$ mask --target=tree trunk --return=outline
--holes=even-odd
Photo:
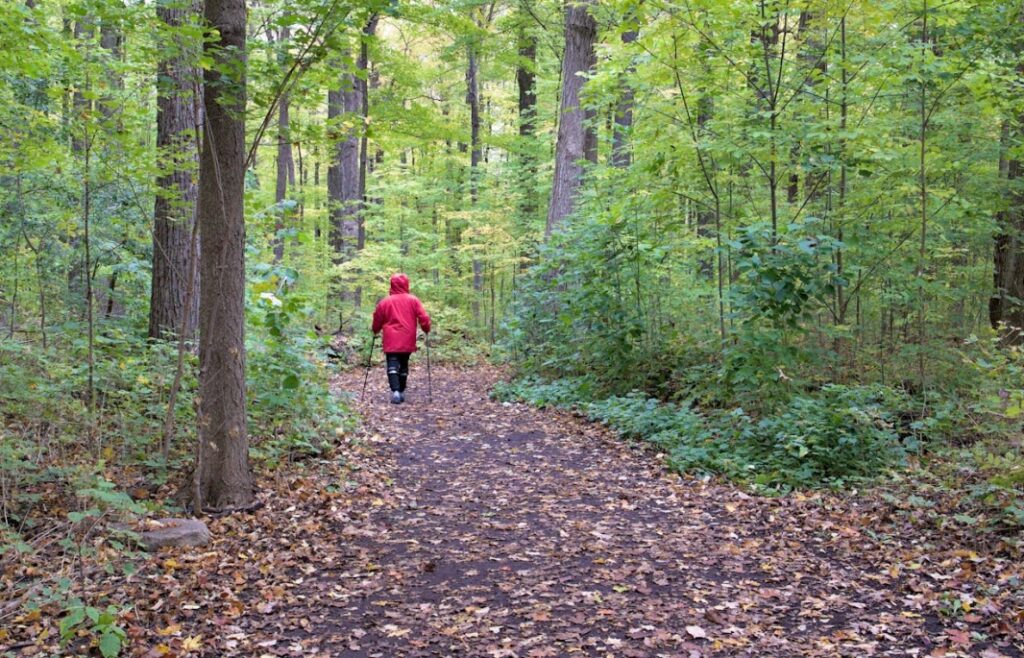
[[[712,227],[717,225],[720,219],[716,210],[718,203],[716,198],[715,206],[699,205],[696,209],[696,232],[699,237],[710,240]],[[712,119],[713,107],[713,97],[704,94],[697,102],[697,134],[703,137],[707,132],[707,126]],[[698,271],[701,276],[710,280],[714,275],[714,249],[709,248],[702,252],[698,260]],[[714,195],[715,189],[708,190]]]
[[[192,66],[199,49],[198,40],[194,43],[179,43],[178,55],[159,64],[157,78],[157,147],[167,162],[183,163],[157,178],[158,193],[155,199],[149,337],[164,339],[183,330],[186,339],[194,334],[198,318],[198,296],[192,293],[192,302],[185,308],[190,269],[198,266],[191,247],[191,234],[198,192],[193,173],[198,157],[196,140],[201,100],[196,98],[199,82],[199,68]],[[197,2],[189,9],[168,5],[159,6],[156,14],[172,31],[183,25],[188,17],[199,13],[201,5]]]
[[[482,152],[480,140],[481,115],[480,106],[477,55],[474,48],[470,47],[468,52],[466,78],[467,89],[466,100],[470,110],[471,143],[470,154],[470,198],[471,204],[475,204],[477,200],[478,190],[477,174],[479,165],[482,159]]]
[[[583,169],[580,163],[592,150],[585,123],[585,114],[580,105],[580,93],[584,84],[583,76],[590,68],[595,59],[594,46],[597,29],[596,23],[589,11],[590,1],[569,3],[565,10],[565,49],[562,65],[562,90],[559,123],[555,154],[555,169],[545,235],[550,236],[554,229],[572,212],[576,196],[581,183]]]
[[[360,112],[364,129],[361,133],[359,156],[359,198],[364,209],[367,205],[367,176],[369,159],[368,152],[368,136],[365,127],[368,123],[369,113],[369,78],[368,39],[374,35],[379,19],[379,15],[373,14],[363,30],[363,37],[360,44],[360,54],[357,65],[362,74],[355,82],[359,87]],[[357,249],[362,250],[365,245],[365,218],[364,213],[360,212],[357,219]]]
[[[537,209],[534,189],[537,165],[533,148],[533,138],[535,131],[536,109],[535,79],[537,38],[525,28],[527,8],[524,1],[520,27],[516,76],[518,91],[518,107],[521,156],[521,168],[520,189],[521,195],[520,212],[524,231],[528,228],[529,223]]]
[[[469,178],[471,207],[475,207],[478,197],[478,182],[479,168],[482,158],[482,152],[480,138],[481,118],[478,73],[478,61],[474,46],[469,46],[467,59],[466,82],[467,87],[466,100],[470,110],[471,139],[470,144],[470,169]],[[483,287],[483,267],[481,261],[475,256],[472,262],[473,280],[473,297],[471,305],[475,325],[480,325],[480,298]]]
[[[357,124],[356,128],[348,129],[336,146],[334,156],[328,170],[328,196],[331,203],[331,230],[330,241],[336,262],[344,262],[351,259],[364,242],[361,219],[365,198],[365,157],[362,153],[366,118],[368,107],[366,78],[368,63],[365,41],[360,48],[360,54],[356,62],[356,72],[342,74],[339,89],[329,92],[328,119],[336,119],[344,114]],[[373,35],[378,19],[374,14],[363,30],[364,38]]]
[[[290,122],[289,118],[290,104],[289,96],[286,92],[280,97],[278,105],[278,125],[275,199],[278,205],[275,224],[275,235],[273,249],[275,263],[282,260],[284,252],[284,241],[280,234],[284,227],[285,210],[281,205],[287,196],[289,185],[295,186],[294,164],[290,134]],[[281,48],[287,48],[290,32],[287,27],[283,27],[279,34],[278,41]],[[278,55],[278,62],[283,72],[287,65],[287,59],[283,53]]]
[[[249,462],[247,433],[244,330],[245,324],[245,234],[243,204],[246,153],[244,116],[246,91],[245,72],[246,0],[206,0],[205,19],[219,37],[204,46],[214,65],[205,71],[204,103],[206,120],[201,159],[198,215],[201,247],[200,333],[199,354],[200,359],[196,507],[226,510],[248,507],[254,501],[254,483]]]
[[[761,0],[759,4],[759,25],[752,33],[752,42],[758,49],[749,82],[755,86],[756,106],[758,113],[768,117],[769,148],[767,177],[771,226],[771,240],[773,245],[777,242],[778,230],[778,189],[780,180],[777,161],[779,112],[778,107],[783,69],[785,62],[779,49],[781,36],[783,53],[788,30],[781,29],[782,13],[776,0]]]
[[[333,159],[328,169],[328,194],[331,204],[331,243],[337,262],[344,262],[350,258],[355,248],[358,234],[357,215],[361,199],[359,193],[359,138],[355,129],[350,127],[336,145]],[[358,99],[353,74],[344,73],[340,89],[329,92],[328,109],[329,121],[346,115],[357,115],[361,104]]]
[[[101,24],[100,31],[100,45],[108,53],[111,60],[116,61],[122,59],[124,39],[120,26],[112,19],[104,19]],[[99,108],[104,117],[109,120],[117,113],[116,99],[106,94],[99,104]],[[107,82],[110,91],[121,91],[124,85],[122,76],[115,70],[108,69]],[[123,10],[123,6],[118,2],[115,2],[113,6]],[[117,129],[122,129],[121,122],[118,122]]]
[[[1000,170],[1007,189],[1008,207],[997,214],[998,229],[994,239],[994,291],[989,303],[989,314],[992,327],[996,329],[1005,329],[1003,343],[1017,345],[1024,343],[1024,261],[1024,193],[1019,186],[1024,168],[1018,157],[1007,157],[1007,152],[1012,141],[1011,135],[1018,137],[1024,132],[1024,113],[1016,117],[1014,130],[1004,125],[1000,164]]]
[[[628,140],[632,128],[633,116],[634,93],[629,78],[633,73],[635,68],[631,63],[620,81],[620,94],[617,104],[615,114],[611,163],[614,167],[627,168],[631,163],[631,153]],[[636,41],[638,34],[636,30],[631,29],[622,33],[621,40],[623,44],[631,44]]]
[[[84,93],[84,86],[76,84],[72,99],[72,112],[73,120],[80,121],[85,120],[92,108],[92,103]],[[92,39],[94,32],[94,19],[89,16],[81,16],[75,21],[73,33],[76,44]],[[72,152],[80,155],[85,149],[84,139],[78,129],[72,129]]]

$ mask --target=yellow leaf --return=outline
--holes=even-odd
[[[157,631],[158,635],[166,637],[166,636],[175,635],[181,632],[181,628],[180,624],[172,624]]]
[[[19,622],[24,623],[32,622],[37,621],[41,618],[41,613],[39,609],[36,609],[29,612],[18,619]]]
[[[197,651],[202,648],[202,641],[201,636],[188,636],[182,643],[182,650],[191,652],[193,651]]]

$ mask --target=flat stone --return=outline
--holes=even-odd
[[[187,547],[202,546],[208,544],[211,539],[211,534],[205,523],[196,519],[164,518],[148,524],[149,529],[140,533],[140,541],[146,550],[151,552],[167,546],[176,547]]]

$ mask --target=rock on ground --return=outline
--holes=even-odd
[[[157,521],[153,529],[142,532],[140,540],[143,546],[151,552],[167,546],[177,547],[192,546],[203,546],[210,542],[211,534],[205,523],[196,519],[166,518]]]

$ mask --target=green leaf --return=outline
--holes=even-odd
[[[960,523],[973,526],[977,523],[977,519],[971,516],[964,514],[956,514],[953,518]]]
[[[66,637],[70,635],[74,628],[81,624],[86,619],[86,613],[83,607],[79,606],[71,609],[68,615],[62,619],[59,625],[61,637]]]
[[[119,655],[121,650],[122,644],[121,638],[113,632],[108,632],[101,636],[99,643],[99,648],[100,652],[104,658],[113,658]]]

